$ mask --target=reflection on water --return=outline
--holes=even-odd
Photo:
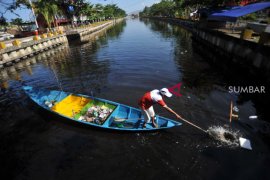
[[[8,89],[9,85],[9,81],[24,81],[23,77],[25,72],[29,76],[33,75],[33,68],[35,68],[40,62],[40,65],[49,66],[49,62],[50,58],[57,59],[65,60],[65,56],[69,53],[68,52],[69,47],[63,45],[49,51],[43,52],[35,56],[28,58],[17,63],[12,66],[4,68],[0,70],[0,80],[1,84],[7,84],[5,85],[0,86],[5,89]]]
[[[116,177],[120,179],[154,179],[217,179],[223,177],[227,179],[252,178],[265,179],[268,175],[266,170],[269,153],[268,145],[258,132],[266,134],[268,125],[262,117],[251,122],[248,117],[255,114],[260,115],[269,113],[262,110],[253,100],[248,98],[240,103],[242,95],[229,94],[226,88],[230,78],[211,65],[197,52],[191,39],[191,34],[179,27],[162,22],[150,21],[128,20],[109,29],[88,42],[80,45],[73,44],[48,51],[20,62],[13,67],[5,68],[0,71],[1,80],[0,105],[0,142],[1,172],[12,179],[35,179],[41,175],[48,179],[101,178]],[[132,106],[137,108],[137,101],[145,92],[156,88],[169,87],[182,82],[181,91],[182,97],[176,97],[165,100],[169,106],[192,122],[205,129],[214,125],[229,125],[232,130],[239,130],[242,136],[247,137],[254,143],[252,152],[244,152],[239,148],[230,149],[226,144],[221,146],[216,141],[205,134],[184,123],[182,126],[165,131],[144,134],[140,133],[126,133],[110,132],[68,124],[57,117],[52,116],[36,108],[21,90],[23,84],[34,86],[39,88],[58,89],[57,77],[65,91],[90,95],[93,91],[96,96]],[[240,120],[229,124],[229,104],[231,100],[238,102]],[[170,118],[175,118],[159,107],[155,107],[156,113]],[[252,168],[249,175],[243,175]]]
[[[118,24],[113,25],[113,29],[112,26],[109,26],[104,29],[101,30],[97,32],[91,33],[91,34],[80,37],[80,43],[92,42],[98,40],[102,44],[107,43],[107,33],[111,34],[110,35],[110,39],[114,39],[118,38],[118,37],[121,33],[126,25],[126,20],[124,20],[120,23],[116,23]],[[72,44],[75,42],[71,42]]]
[[[238,94],[228,93],[228,86],[265,86],[266,90],[270,88],[268,81],[259,77],[253,76],[248,76],[246,72],[243,72],[236,68],[222,63],[211,64],[208,59],[201,55],[197,47],[201,45],[191,41],[191,34],[185,30],[178,26],[173,26],[165,22],[142,20],[146,25],[166,39],[170,38],[174,38],[175,42],[172,41],[174,48],[174,59],[180,72],[180,78],[185,88],[181,92],[190,97],[194,95],[200,100],[207,100],[207,98],[215,98],[218,104],[223,104],[224,117],[228,109],[230,100],[233,100],[237,105],[241,107],[240,114],[241,112],[241,117],[240,121],[250,124],[250,123],[254,124],[255,123],[248,120],[249,115],[258,114],[261,121],[257,123],[257,127],[253,129],[265,133],[270,133],[270,128],[268,123],[264,123],[263,121],[268,121],[270,117],[270,113],[267,109],[270,105],[268,100],[270,95],[270,93],[262,94],[252,94],[244,93]],[[201,47],[205,52],[211,53],[211,51]],[[213,104],[211,111],[215,109],[217,104]],[[208,102],[207,105],[211,106]]]

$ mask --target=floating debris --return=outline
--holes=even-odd
[[[241,147],[249,150],[252,150],[251,144],[249,140],[241,137],[239,139],[240,145]]]
[[[255,115],[251,116],[249,116],[249,119],[253,120],[259,118]]]
[[[233,109],[234,112],[239,112],[239,108],[236,106],[234,106]]]

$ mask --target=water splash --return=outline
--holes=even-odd
[[[239,140],[238,140],[241,135],[239,131],[234,131],[230,129],[227,129],[221,126],[210,126],[207,131],[211,137],[212,136],[215,139],[219,141],[224,145],[228,145],[232,147],[240,146],[239,145]]]

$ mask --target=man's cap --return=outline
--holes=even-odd
[[[171,94],[167,88],[162,88],[160,91],[161,94],[166,96],[167,97],[171,97],[172,96],[172,92]]]

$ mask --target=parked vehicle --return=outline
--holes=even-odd
[[[14,35],[4,32],[0,32],[0,41],[3,41],[8,40],[14,38]]]
[[[25,37],[32,36],[37,34],[37,29],[35,24],[26,24],[28,25],[23,25],[21,26],[21,30],[18,36],[21,37]]]

